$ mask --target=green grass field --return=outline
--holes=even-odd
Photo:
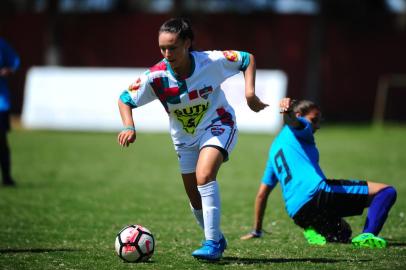
[[[403,198],[406,193],[406,126],[388,126],[383,129],[352,126],[327,126],[316,134],[321,157],[321,165],[326,175],[332,178],[356,178],[380,181],[395,185],[398,191],[398,199],[381,234],[391,245],[383,250],[355,249],[345,244],[329,244],[323,247],[311,247],[306,244],[300,229],[294,225],[285,212],[279,187],[271,194],[263,227],[272,233],[251,241],[240,241],[239,237],[251,229],[254,199],[273,137],[262,134],[240,134],[239,141],[228,163],[224,164],[218,177],[222,200],[222,227],[230,245],[219,263],[206,263],[194,260],[190,254],[201,243],[202,233],[192,217],[178,170],[177,159],[168,134],[151,134],[139,133],[137,143],[128,149],[121,149],[116,143],[116,133],[86,133],[16,130],[10,133],[14,174],[19,186],[15,188],[0,187],[0,269],[230,269],[406,269],[406,237],[405,214],[406,202]],[[114,253],[115,234],[125,225],[138,223],[150,228],[156,239],[156,251],[150,262],[138,264],[123,263]],[[353,217],[349,219],[355,235],[362,230],[365,213],[363,217]]]

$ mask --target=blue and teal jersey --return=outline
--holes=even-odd
[[[269,152],[269,156],[264,174],[262,179],[262,183],[274,188],[278,182],[281,184],[282,191],[286,209],[290,217],[293,217],[301,207],[311,199],[318,190],[319,185],[326,178],[319,165],[319,153],[315,143],[312,127],[310,123],[304,118],[298,118],[300,122],[304,124],[304,128],[298,129],[285,125],[272,144]]]
[[[2,38],[0,38],[0,69],[5,68],[9,68],[13,70],[13,71],[17,70],[20,64],[20,58],[11,46]],[[9,111],[10,107],[9,91],[7,83],[6,78],[0,75],[0,111]]]

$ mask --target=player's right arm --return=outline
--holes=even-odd
[[[120,113],[120,114],[124,128],[123,129],[118,135],[118,143],[123,147],[128,147],[130,143],[134,142],[136,138],[136,130],[135,130],[133,118],[132,113],[132,108],[128,105],[124,103],[119,98],[118,105]]]
[[[304,127],[303,123],[299,121],[296,114],[293,110],[293,106],[296,101],[288,97],[281,99],[279,106],[280,108],[280,113],[284,114],[283,115],[284,123],[288,125],[293,128],[298,129],[304,128]]]
[[[119,98],[118,105],[123,125],[123,129],[118,135],[118,142],[122,147],[127,147],[136,140],[136,132],[133,117],[132,110],[136,108],[146,104],[156,99],[157,98],[150,86],[148,74],[150,74],[149,71],[146,71],[133,83],[127,89],[123,91]]]

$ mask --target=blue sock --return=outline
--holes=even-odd
[[[378,235],[382,228],[387,218],[389,211],[395,202],[397,195],[395,188],[390,186],[383,189],[376,194],[371,203],[368,212],[367,217],[363,231],[365,233],[371,233],[375,235]]]

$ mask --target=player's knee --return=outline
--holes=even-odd
[[[396,189],[392,186],[390,186],[382,190],[381,191],[381,192],[385,192],[392,202],[392,204],[396,201],[397,197],[397,193]]]
[[[215,180],[216,179],[211,178],[213,177],[207,176],[201,176],[203,177],[199,177],[198,176],[197,181],[198,186],[205,185]]]
[[[196,172],[196,176],[197,184],[200,185],[204,185],[214,180],[215,180],[215,178],[213,174],[210,170],[200,170]]]

